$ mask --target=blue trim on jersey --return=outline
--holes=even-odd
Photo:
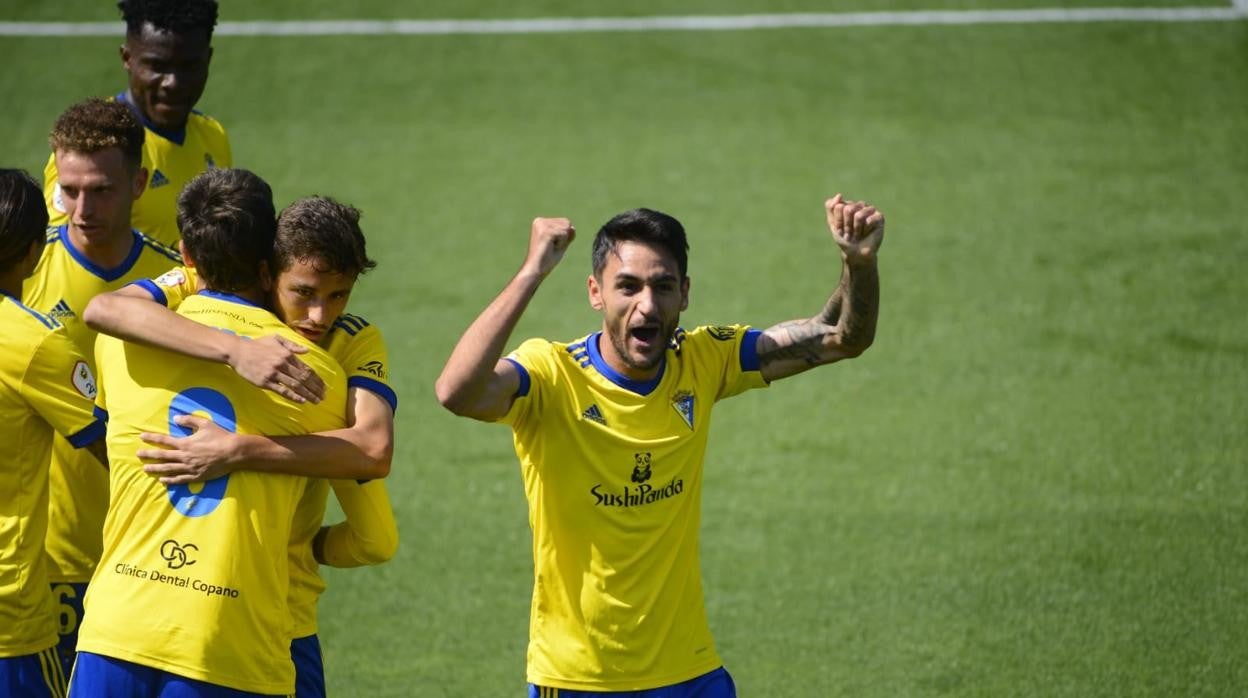
[[[530,376],[526,368],[516,360],[505,356],[505,360],[513,364],[519,373],[520,383],[518,389],[513,397],[523,397],[528,394],[531,386],[531,381]]]
[[[107,411],[96,404],[93,408],[93,413],[96,418],[101,421],[106,422],[109,420],[109,415]]]
[[[184,144],[186,133],[185,128],[176,131],[172,131],[161,129],[151,122],[131,100],[128,90],[119,93],[116,97],[116,100],[127,105],[141,122],[144,128],[180,146]]]
[[[756,371],[760,370],[760,363],[757,350],[758,339],[762,334],[761,330],[751,329],[745,332],[739,351],[739,358],[742,371]]]
[[[264,308],[258,304],[234,294],[205,289],[198,292],[199,294],[212,298],[243,305],[258,308]]]
[[[137,286],[148,292],[152,296],[154,301],[158,302],[168,308],[168,300],[167,296],[161,288],[153,281],[149,279],[141,279],[126,285],[129,286]]]
[[[588,350],[591,364],[597,371],[613,383],[620,387],[643,396],[648,395],[656,389],[664,374],[666,366],[666,349],[657,374],[654,378],[646,381],[640,381],[629,378],[611,368],[601,356],[598,343],[602,333],[599,331],[590,336],[586,341],[586,346]]]
[[[371,324],[359,316],[344,314],[334,321],[333,327],[341,329],[348,333],[350,336],[354,336]]]
[[[82,448],[105,436],[106,430],[106,420],[101,420],[98,418],[90,424],[74,434],[67,437],[67,441],[75,448]]]
[[[390,405],[393,412],[397,412],[397,395],[391,387],[381,381],[361,376],[352,376],[347,383],[348,387],[358,387],[374,393],[383,399]]]
[[[22,303],[18,298],[4,291],[0,291],[0,294],[9,299],[21,309],[25,311],[34,317],[49,330],[54,330],[62,326],[57,320],[36,311]]]
[[[105,281],[111,282],[117,280],[130,271],[138,259],[144,246],[143,241],[143,236],[135,230],[131,230],[133,241],[132,247],[126,258],[117,266],[111,269],[105,269],[89,259],[75,247],[67,232],[67,223],[58,228],[58,239],[64,246],[71,258],[87,271]]]

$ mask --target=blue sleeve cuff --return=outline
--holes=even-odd
[[[515,366],[519,374],[520,384],[514,396],[512,397],[524,397],[529,393],[530,387],[530,377],[526,368],[514,359],[508,357],[504,358]]]
[[[132,282],[130,285],[140,287],[149,293],[156,302],[168,307],[168,300],[166,295],[163,290],[150,279],[143,279]]]
[[[106,433],[106,419],[98,419],[98,407],[97,410],[97,419],[89,425],[78,432],[68,437],[67,440],[74,448],[82,448],[104,437]]]
[[[393,412],[397,412],[397,394],[390,386],[380,381],[361,376],[354,376],[348,379],[348,387],[357,387],[374,393],[380,397],[389,404]]]
[[[739,351],[739,358],[742,371],[758,371],[760,367],[760,363],[757,351],[757,346],[758,340],[762,333],[760,330],[750,329],[744,333]]]

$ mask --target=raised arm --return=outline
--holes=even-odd
[[[842,265],[840,281],[820,313],[813,317],[785,322],[766,329],[758,338],[757,350],[763,378],[772,381],[798,374],[816,366],[858,356],[873,343],[879,304],[879,284],[877,258],[884,234],[884,217],[875,207],[861,201],[846,201],[838,194],[825,203],[828,226],[841,253]]]
[[[324,382],[296,355],[307,351],[304,347],[277,336],[249,339],[213,329],[177,314],[154,299],[148,291],[138,285],[130,285],[94,297],[84,310],[83,321],[94,330],[129,341],[156,347],[180,354],[227,365],[256,386],[271,390],[297,402],[318,402],[324,395]]]
[[[492,422],[507,413],[519,384],[520,375],[511,363],[501,359],[506,344],[516,325],[541,283],[560,261],[575,236],[575,229],[567,218],[537,218],[532,223],[528,253],[522,267],[501,292],[472,323],[459,340],[436,382],[436,394],[443,407],[458,415]]]
[[[142,440],[158,448],[140,449],[137,455],[145,461],[145,472],[158,477],[165,484],[181,484],[211,480],[239,469],[333,479],[369,480],[387,477],[390,469],[394,442],[393,411],[389,402],[366,388],[353,386],[348,390],[347,428],[305,435],[270,437],[229,432],[202,418],[188,415],[176,418],[177,424],[194,430],[190,436],[180,437],[154,433],[141,434]]]

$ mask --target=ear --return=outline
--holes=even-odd
[[[259,278],[261,290],[266,294],[271,293],[273,286],[273,281],[270,272],[270,268],[267,260],[261,260],[259,268]]]
[[[600,311],[604,309],[605,305],[602,297],[601,288],[598,281],[592,273],[587,280],[587,288],[589,303],[593,309]]]
[[[682,282],[681,293],[681,301],[680,310],[683,311],[687,310],[689,298],[690,283],[691,281],[689,277],[685,277]]]
[[[134,200],[137,200],[143,193],[145,191],[148,179],[148,170],[140,166],[134,176]]]
[[[123,63],[124,68],[129,72],[130,70],[130,62],[131,56],[129,48],[126,42],[124,42],[119,47],[119,55]]]

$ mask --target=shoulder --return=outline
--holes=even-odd
[[[62,328],[62,324],[53,317],[34,310],[15,298],[5,295],[0,297],[0,315],[6,328],[6,333],[13,339],[20,339],[33,348],[44,342],[48,336]]]
[[[380,338],[380,331],[368,321],[359,315],[344,313],[334,322],[333,331],[350,338],[367,338],[373,336]]]
[[[148,255],[154,255],[173,262],[179,265],[183,264],[183,260],[179,252],[173,248],[160,242],[144,233],[136,230],[135,232],[138,237],[143,248],[142,253]]]
[[[227,137],[226,129],[217,119],[201,112],[193,110],[188,119],[188,129],[194,129],[204,134],[221,138]]]

